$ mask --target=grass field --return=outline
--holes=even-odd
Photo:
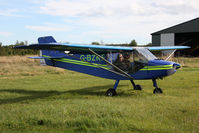
[[[121,81],[117,91],[119,96],[113,97],[109,97],[103,96],[107,89],[113,87],[114,81],[95,77],[61,69],[44,66],[40,66],[38,61],[15,56],[16,57],[0,57],[0,133],[15,132],[89,132],[116,132],[121,133],[132,132],[151,133],[149,132],[160,133],[195,133],[199,132],[199,58],[187,59],[176,59],[185,66],[175,74],[162,80],[158,80],[159,86],[163,89],[164,93],[162,94],[152,94],[153,88],[152,81],[134,81],[137,83],[142,85],[143,89],[142,91],[134,91],[129,81]]]

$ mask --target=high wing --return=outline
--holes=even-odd
[[[129,47],[112,46],[95,45],[77,44],[60,43],[40,43],[38,44],[33,44],[29,45],[17,46],[14,48],[21,49],[30,49],[47,50],[53,50],[66,51],[70,51],[70,53],[85,53],[90,52],[89,49],[93,49],[92,50],[98,53],[104,53],[112,51],[113,52],[125,51],[129,51],[129,52],[133,50],[135,48]]]
[[[46,50],[53,50],[66,51],[70,51],[70,53],[85,53],[90,52],[89,49],[91,49],[96,52],[99,53],[114,52],[119,52],[124,51],[128,52],[132,51],[137,48],[141,48],[140,47],[129,47],[113,46],[95,45],[76,44],[60,43],[38,43],[40,44],[35,44],[19,46],[14,47],[14,48],[21,49],[29,49]],[[142,47],[142,48],[146,48],[150,50],[150,51],[161,50],[170,50],[179,49],[183,49],[190,48],[187,46],[162,46],[158,47]]]
[[[111,51],[112,52],[121,52],[123,51],[130,52],[139,47],[128,47],[114,46],[96,45],[75,44],[63,43],[57,43],[55,39],[51,36],[47,36],[43,37],[39,37],[38,40],[39,43],[37,44],[33,44],[29,45],[17,46],[13,48],[22,49],[30,49],[47,50],[53,50],[66,51],[70,51],[70,53],[90,53],[90,50],[92,50],[98,53],[106,53]],[[190,48],[186,46],[167,46],[165,47],[144,47],[142,48],[146,48],[152,51],[153,50],[166,50],[181,49]]]

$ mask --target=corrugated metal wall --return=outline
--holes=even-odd
[[[160,46],[160,35],[152,35],[152,42],[153,46]]]
[[[174,46],[175,42],[175,34],[173,33],[170,33],[166,34],[161,34],[161,40],[160,38],[161,42],[161,46]]]
[[[161,42],[161,46],[174,46],[175,44],[175,34],[173,33],[170,33],[166,34],[161,34],[161,40],[160,38]],[[168,55],[172,53],[172,50],[166,50],[168,51],[163,51],[164,56],[165,55]]]

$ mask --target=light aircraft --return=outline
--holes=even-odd
[[[51,66],[57,67],[91,75],[103,78],[109,79],[116,80],[113,88],[108,89],[105,94],[108,96],[114,96],[117,94],[116,91],[120,80],[130,80],[135,90],[142,90],[142,86],[134,84],[134,80],[143,80],[152,79],[153,85],[155,88],[153,93],[163,93],[162,89],[158,87],[156,80],[174,74],[181,66],[177,63],[169,61],[168,60],[174,52],[178,49],[185,49],[190,47],[184,46],[146,47],[127,47],[115,46],[93,45],[74,44],[64,43],[59,43],[51,36],[47,36],[43,37],[38,37],[38,44],[25,45],[21,46],[17,46],[14,48],[21,49],[34,49],[41,50],[41,56],[33,57],[29,57],[35,59],[41,59],[45,60],[45,64]],[[170,54],[166,60],[160,60],[150,52],[156,50],[173,50],[172,54]]]

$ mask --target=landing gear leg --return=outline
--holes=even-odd
[[[104,94],[107,96],[113,96],[117,95],[116,90],[118,86],[120,80],[116,80],[114,87],[107,90],[108,91]]]
[[[160,88],[158,88],[157,84],[156,79],[152,79],[153,83],[153,85],[155,88],[153,92],[154,94],[163,93],[162,89]]]
[[[130,80],[134,88],[134,90],[142,90],[142,89],[141,85],[135,85],[134,81],[132,80]]]

